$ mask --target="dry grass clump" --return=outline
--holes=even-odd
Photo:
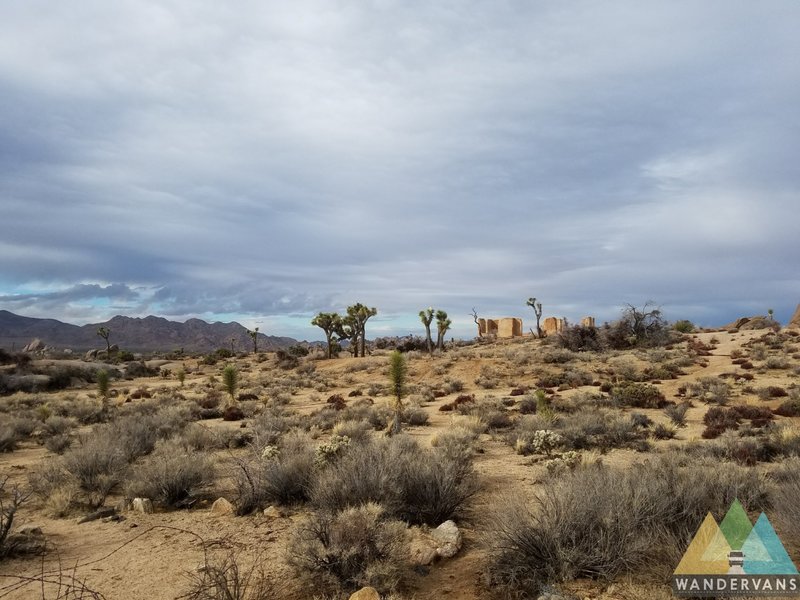
[[[389,513],[379,504],[369,502],[359,506],[345,508],[340,511],[316,511],[296,526],[291,535],[286,553],[288,563],[306,583],[309,588],[338,589],[349,593],[363,586],[370,586],[382,593],[388,593],[398,588],[408,567],[408,534],[405,524],[390,517]]]
[[[213,559],[207,558],[201,569],[189,574],[189,590],[176,600],[278,600],[283,597],[284,590],[271,578],[267,576],[258,563],[251,568],[244,567],[240,557],[231,551],[219,559]]]
[[[533,502],[528,504],[517,497],[506,495],[489,516],[484,539],[488,557],[487,580],[510,597],[536,597],[544,585],[578,578],[611,579],[625,574],[658,572],[663,577],[672,569],[705,516],[710,510],[719,520],[736,497],[750,510],[761,509],[767,505],[766,485],[753,471],[728,464],[705,463],[683,464],[675,456],[667,456],[623,471],[597,465],[562,471],[563,475],[550,481],[537,492]]]
[[[141,497],[148,498],[167,507],[189,506],[211,487],[215,481],[214,462],[208,455],[200,452],[189,452],[176,441],[158,444],[155,451],[134,467],[132,475],[125,485],[126,494],[128,498]]]
[[[472,495],[477,491],[477,483],[472,466],[471,457],[454,456],[441,447],[428,450],[421,448],[417,442],[404,434],[388,438],[376,439],[369,443],[351,446],[341,458],[320,472],[313,483],[310,495],[312,504],[322,510],[337,511],[371,502],[380,503],[390,515],[412,524],[425,524],[436,526],[458,514]]]
[[[265,446],[248,458],[237,461],[233,476],[236,493],[236,514],[243,515],[275,503],[289,505],[307,500],[315,473],[315,453],[310,440],[306,434],[296,432],[284,436],[277,446]]]

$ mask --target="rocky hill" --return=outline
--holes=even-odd
[[[230,348],[232,339],[236,350],[247,350],[252,348],[252,340],[243,326],[236,322],[224,323],[219,322],[209,323],[199,319],[191,319],[183,323],[154,316],[139,318],[116,316],[105,322],[78,326],[51,319],[43,319],[20,316],[0,309],[0,348],[19,350],[37,337],[46,345],[59,349],[85,350],[105,347],[105,342],[97,336],[98,327],[104,326],[111,331],[110,342],[118,345],[122,349],[133,351],[168,351],[182,348],[188,352],[207,352],[221,347]],[[298,342],[292,338],[272,336],[258,333],[258,346],[260,350],[274,350],[287,347]]]

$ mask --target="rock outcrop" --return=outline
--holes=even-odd
[[[792,328],[800,328],[800,303],[798,305],[787,326],[787,327]]]

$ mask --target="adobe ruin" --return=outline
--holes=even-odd
[[[479,336],[484,337],[509,338],[523,336],[523,324],[520,318],[507,317],[507,318],[488,319],[478,318]]]

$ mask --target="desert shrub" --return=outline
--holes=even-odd
[[[599,331],[596,327],[590,327],[579,325],[566,328],[555,337],[556,344],[562,348],[572,352],[601,351],[603,348],[603,341]]]
[[[597,465],[567,471],[536,492],[533,503],[509,495],[497,503],[489,515],[484,542],[488,556],[487,575],[490,584],[510,596],[536,597],[545,585],[579,578],[606,579],[656,569],[668,575],[709,511],[719,520],[737,497],[750,510],[765,508],[767,503],[766,486],[754,471],[733,465],[702,462],[684,466],[672,455],[628,469],[618,470]]]
[[[480,406],[476,412],[480,419],[482,421],[486,424],[487,428],[491,430],[506,429],[512,425],[512,420],[510,414],[501,407],[489,405],[488,406]]]
[[[634,412],[630,414],[630,420],[633,425],[640,428],[650,428],[653,424],[653,420],[643,413]]]
[[[418,406],[411,406],[404,409],[402,413],[401,421],[413,426],[419,426],[426,425],[429,420],[429,415],[424,409]]]
[[[547,348],[540,354],[539,359],[542,363],[549,364],[565,364],[571,362],[577,358],[574,352],[564,348]]]
[[[564,439],[564,446],[574,450],[582,450],[595,449],[604,452],[614,448],[628,448],[640,451],[648,450],[648,444],[646,440],[646,433],[631,420],[613,411],[598,410],[578,413],[567,418],[560,419],[556,424],[556,429]]]
[[[518,409],[521,414],[535,414],[537,410],[537,401],[535,397],[527,396],[519,402]]]
[[[20,439],[28,438],[32,435],[39,425],[38,421],[32,418],[26,416],[22,416],[12,419],[10,423],[11,426],[17,434]]]
[[[361,443],[371,439],[371,433],[374,428],[369,422],[361,420],[348,420],[337,422],[331,432],[333,436],[347,437],[354,443]]]
[[[360,405],[356,406],[355,404],[341,412],[338,416],[340,421],[365,421],[369,423],[374,430],[385,430],[393,414],[391,408],[385,405],[376,406],[369,404]]]
[[[456,460],[468,461],[475,451],[475,445],[481,431],[464,425],[459,425],[437,433],[431,439],[431,445],[436,448],[444,455],[452,458]]]
[[[62,454],[72,446],[72,439],[70,435],[66,433],[62,434],[56,434],[51,436],[46,439],[44,445],[47,450],[55,454]]]
[[[769,369],[789,369],[789,361],[783,356],[771,356],[766,359],[764,366]]]
[[[685,319],[676,321],[673,325],[673,328],[680,333],[692,333],[695,329],[694,324],[688,320]]]
[[[20,437],[15,428],[10,424],[0,425],[0,452],[12,452],[16,449],[20,439]]]
[[[776,485],[772,497],[773,506],[771,516],[779,527],[782,538],[792,545],[800,545],[800,504],[797,500],[800,496],[800,459],[794,458],[784,462],[773,474]]]
[[[209,489],[214,482],[214,462],[208,455],[198,452],[189,452],[177,442],[167,442],[159,445],[154,452],[145,458],[142,463],[134,466],[132,475],[125,487],[127,496],[149,498],[155,502],[171,507],[184,505],[194,500],[203,492]]]
[[[591,373],[578,369],[567,369],[562,376],[562,386],[566,386],[570,388],[575,388],[592,384],[594,379]]]
[[[667,322],[663,320],[660,309],[653,308],[651,303],[647,303],[641,309],[628,304],[623,310],[620,319],[611,325],[606,324],[600,329],[603,345],[613,349],[626,349],[636,347],[652,347],[668,344],[672,339],[672,331]]]
[[[72,477],[83,494],[86,502],[90,507],[101,506],[110,492],[124,479],[128,469],[128,461],[120,445],[111,443],[104,437],[81,438],[79,446],[68,450],[62,457],[63,470]]]
[[[259,455],[237,461],[233,476],[236,493],[236,512],[240,515],[248,514],[257,509],[276,503],[290,505],[307,500],[315,469],[315,452],[307,436],[297,434],[283,436],[279,447],[268,446],[261,450]],[[265,452],[265,450],[275,448],[275,452]]]
[[[640,373],[636,362],[629,356],[618,356],[610,359],[608,362],[613,374],[617,381],[628,382],[632,382],[639,381],[640,377]]]
[[[239,421],[245,418],[245,414],[241,407],[237,405],[230,405],[225,408],[222,413],[222,419],[225,421]]]
[[[464,388],[464,384],[461,380],[453,379],[445,379],[444,391],[449,394],[462,392]]]
[[[401,582],[404,571],[407,567],[408,545],[408,535],[404,523],[390,519],[388,513],[378,504],[369,503],[356,507],[347,508],[340,512],[316,512],[295,527],[291,534],[287,550],[287,561],[301,577],[324,584],[330,589],[331,585],[348,592],[364,586],[370,586],[382,593],[394,591]]]
[[[695,397],[706,402],[724,406],[729,401],[730,395],[730,387],[727,383],[716,377],[703,377],[688,385],[686,395],[693,398]]]
[[[756,393],[759,399],[766,401],[775,398],[784,397],[789,396],[787,392],[784,388],[777,386],[767,386],[756,389]]]
[[[500,377],[496,370],[486,365],[481,366],[479,375],[475,380],[475,384],[485,389],[492,389],[498,386]]]
[[[762,361],[766,359],[768,355],[768,350],[767,346],[763,343],[754,343],[750,345],[748,351],[749,357],[753,360]]]
[[[148,367],[144,361],[138,361],[136,362],[131,362],[126,365],[124,373],[127,379],[131,379],[145,377],[157,377],[160,373],[159,369],[155,367]]]
[[[62,436],[69,433],[74,429],[75,423],[72,419],[56,415],[48,417],[43,423],[41,429],[43,437],[49,438],[55,436]]]
[[[336,410],[342,410],[346,408],[347,404],[344,398],[341,394],[334,394],[329,397],[326,402],[329,405]]]
[[[704,416],[703,421],[706,427],[701,436],[706,439],[712,439],[717,437],[725,431],[738,429],[740,421],[740,416],[736,411],[719,407],[713,407],[708,410]]]
[[[782,402],[774,411],[778,416],[792,417],[796,417],[800,416],[800,399],[789,399]]]
[[[662,423],[658,423],[652,430],[652,434],[654,438],[660,440],[664,440],[673,439],[676,434],[676,430],[674,426]]]
[[[251,427],[254,439],[254,445],[258,450],[268,445],[277,445],[279,440],[294,424],[292,419],[281,408],[273,408],[265,411],[258,415],[253,421]]]
[[[671,423],[677,427],[684,427],[686,424],[686,414],[691,405],[689,402],[683,402],[673,405],[669,405],[664,408],[664,414],[670,419]]]
[[[640,383],[627,383],[611,389],[611,400],[616,404],[620,406],[639,408],[662,408],[667,405],[667,400],[661,391],[656,387],[650,384]]]
[[[239,557],[231,551],[219,560],[207,559],[201,568],[189,574],[189,583],[187,592],[180,596],[180,600],[278,600],[284,596],[282,586],[267,576],[259,565],[248,569],[241,566]]]
[[[743,419],[748,419],[755,422],[769,421],[774,419],[773,413],[767,408],[762,406],[742,405],[730,407],[730,410]]]
[[[337,511],[371,502],[377,502],[384,506],[388,514],[408,522],[435,525],[455,516],[477,489],[471,460],[459,460],[438,449],[424,450],[413,439],[399,434],[388,439],[376,440],[353,448],[339,460],[323,471],[314,483],[311,493],[312,504],[323,510]]]

